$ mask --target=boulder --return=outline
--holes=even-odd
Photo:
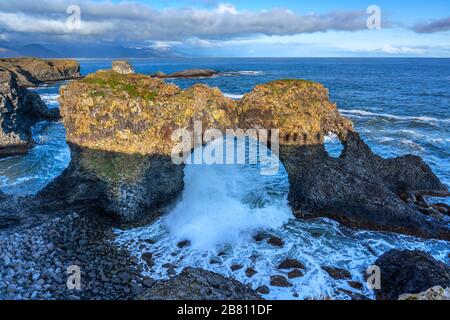
[[[293,269],[293,270],[288,272],[288,278],[291,279],[302,277],[304,276],[303,272],[299,269]]]
[[[152,75],[153,77],[160,78],[192,78],[207,77],[211,77],[217,74],[218,74],[218,72],[213,70],[207,69],[188,69],[190,70],[186,70],[169,74],[161,73],[163,72],[158,72]]]
[[[332,278],[337,280],[346,279],[350,279],[351,277],[351,276],[350,272],[342,268],[339,268],[327,266],[322,266],[322,269],[328,273]]]
[[[141,300],[261,300],[261,296],[248,286],[237,281],[212,272],[197,268],[185,268],[180,274],[169,280],[157,282],[141,296]]]
[[[80,68],[79,63],[75,60],[67,60],[57,59],[53,60],[34,58],[7,58],[3,59],[0,59],[0,67],[6,69],[15,74],[19,85],[28,87],[37,86],[46,82],[59,81],[80,78]]]
[[[270,277],[270,284],[271,286],[282,287],[291,287],[292,285],[285,276],[281,275],[274,275]]]
[[[51,121],[57,120],[60,118],[58,109],[49,109],[36,93],[32,92],[18,84],[16,74],[0,66],[0,157],[10,156],[27,153],[29,149],[33,146],[31,131],[32,126],[38,122],[46,120]]]
[[[279,264],[277,268],[280,269],[292,269],[296,268],[305,269],[305,267],[302,263],[295,259],[289,258],[287,259],[286,259]]]
[[[450,300],[450,286],[445,289],[440,286],[435,286],[423,292],[415,294],[402,294],[399,298],[398,300]]]
[[[381,289],[374,291],[378,300],[397,300],[401,294],[416,294],[425,291],[434,286],[441,286],[444,288],[450,287],[450,266],[438,261],[428,254],[419,250],[409,251],[411,250],[398,250],[394,249],[385,253],[376,260],[375,264],[380,268],[381,276]]]
[[[132,66],[127,61],[121,60],[116,60],[112,62],[112,70],[115,72],[122,74],[133,74],[134,72],[134,70]]]

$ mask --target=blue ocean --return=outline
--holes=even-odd
[[[293,218],[287,203],[288,182],[284,168],[274,177],[264,177],[257,174],[257,167],[188,166],[185,170],[186,187],[182,200],[173,210],[153,224],[142,228],[117,232],[116,244],[127,248],[139,258],[141,250],[131,239],[159,239],[155,244],[146,243],[157,258],[154,268],[148,271],[153,278],[167,278],[164,263],[172,263],[178,272],[185,266],[195,266],[218,272],[256,286],[266,284],[281,259],[287,255],[299,257],[307,268],[305,276],[294,280],[292,288],[274,288],[267,297],[279,299],[296,299],[332,297],[347,298],[338,288],[352,290],[345,281],[332,279],[319,267],[325,264],[343,267],[349,270],[354,278],[363,282],[362,273],[379,255],[392,248],[420,248],[433,254],[436,258],[449,262],[450,243],[442,241],[427,241],[394,234],[347,229],[330,220],[300,221]],[[421,156],[443,182],[450,186],[450,59],[343,58],[253,59],[186,59],[159,59],[129,60],[138,73],[150,74],[159,71],[167,73],[195,68],[215,69],[219,74],[209,79],[167,79],[184,89],[198,82],[221,89],[226,96],[237,100],[258,84],[278,79],[295,78],[320,82],[329,89],[330,97],[342,114],[353,121],[357,130],[374,151],[383,157],[392,157],[408,154]],[[0,160],[0,188],[6,193],[20,195],[35,194],[62,172],[70,162],[70,153],[65,142],[65,132],[62,123],[43,123],[36,124],[33,130],[36,146],[29,154]],[[248,236],[256,227],[267,229],[284,240],[287,245],[279,249],[249,241]],[[64,82],[35,89],[49,106],[58,108],[58,89]],[[80,60],[82,74],[86,75],[100,69],[110,69],[111,60]],[[251,265],[259,272],[250,280],[243,271],[230,272],[230,264]],[[181,256],[172,254],[176,249],[176,242],[188,237],[193,245],[189,252]],[[334,136],[326,138],[328,152],[338,154],[341,148],[340,143]],[[219,252],[223,252],[220,264],[211,264],[209,260]],[[371,297],[371,291],[366,288],[361,292]],[[434,201],[450,201],[439,199],[430,199]]]

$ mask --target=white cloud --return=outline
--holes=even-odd
[[[387,44],[377,50],[378,51],[388,54],[395,55],[411,54],[414,55],[421,55],[425,53],[425,50],[420,48],[416,48],[405,46],[395,46]]]
[[[220,3],[217,7],[216,11],[220,14],[236,14],[238,13],[236,9],[232,4],[228,3]]]
[[[0,28],[6,32],[13,33],[16,38],[51,41],[62,37],[66,39],[72,37],[74,41],[90,40],[103,41],[184,41],[188,39],[200,39],[205,41],[234,39],[239,37],[253,35],[281,36],[306,33],[325,32],[330,30],[349,31],[362,30],[366,28],[366,15],[364,11],[352,11],[332,12],[325,14],[312,14],[300,15],[285,9],[274,9],[256,12],[246,11],[239,11],[232,5],[228,3],[221,3],[217,7],[209,9],[181,8],[174,9],[156,10],[148,6],[131,2],[97,2],[82,0],[24,0],[20,1],[12,0],[1,0],[0,5]],[[81,7],[82,28],[74,34],[69,34],[66,25],[66,8],[74,3]]]

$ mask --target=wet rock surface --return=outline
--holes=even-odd
[[[289,258],[287,259],[286,259],[279,264],[277,268],[280,269],[292,269],[296,268],[305,269],[305,267],[302,263],[295,259]]]
[[[374,264],[380,267],[381,277],[381,290],[375,290],[377,299],[384,300],[397,300],[401,294],[415,294],[425,291],[434,286],[441,286],[445,288],[450,287],[450,267],[442,262],[438,261],[428,254],[419,250],[409,251],[411,250],[397,250],[395,249],[387,252],[378,258]]]
[[[76,60],[64,60],[60,59],[54,60],[31,58],[7,58],[5,59],[0,59],[0,67],[6,69],[15,74],[19,85],[28,87],[37,86],[43,83],[48,82],[66,80],[75,79],[80,77],[80,66]]]
[[[350,272],[342,268],[339,268],[327,266],[322,266],[322,269],[328,273],[332,278],[337,280],[346,279],[350,279],[351,277],[351,276]]]
[[[159,300],[163,299],[168,300],[259,300],[262,298],[250,287],[245,285],[233,279],[224,277],[218,274],[198,268],[185,268],[180,274],[169,280],[161,281],[157,282],[140,297],[144,300]]]
[[[2,67],[0,62],[0,157],[24,154],[33,146],[31,131],[32,126],[41,120],[54,121],[60,119],[59,110],[55,109],[49,109],[41,99],[38,94],[20,86],[16,74]]]
[[[270,277],[270,284],[271,286],[280,287],[291,287],[292,285],[285,276],[281,275],[274,275]]]

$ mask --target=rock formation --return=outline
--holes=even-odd
[[[50,60],[34,58],[6,58],[4,59],[0,59],[0,67],[6,69],[15,74],[19,85],[28,87],[37,86],[43,83],[47,82],[65,80],[80,78],[80,67],[77,61],[73,60]]]
[[[169,280],[156,282],[141,298],[143,300],[261,300],[262,298],[250,287],[243,284],[235,280],[206,270],[194,268],[185,268],[179,275]]]
[[[137,74],[125,75],[109,71],[101,71],[61,88],[61,108],[73,157],[72,164],[60,180],[65,186],[73,184],[70,199],[97,197],[102,207],[129,221],[145,215],[168,204],[180,194],[183,187],[183,168],[171,162],[170,155],[175,142],[171,140],[171,135],[178,127],[192,130],[194,120],[202,120],[203,127],[221,130],[238,128],[247,129],[253,128],[280,129],[280,158],[288,173],[290,185],[289,200],[296,216],[300,218],[331,217],[348,226],[405,233],[428,238],[450,239],[450,230],[439,219],[423,214],[414,203],[401,201],[400,194],[445,196],[449,194],[447,189],[420,158],[410,155],[392,159],[384,159],[374,154],[353,128],[351,121],[341,116],[335,105],[329,101],[327,89],[316,83],[299,80],[280,80],[258,86],[239,101],[228,99],[216,88],[198,84],[184,91],[159,79]],[[338,159],[329,156],[324,147],[324,137],[330,132],[335,133],[344,145],[344,151]],[[100,194],[94,196],[91,190],[97,190]],[[97,188],[86,187],[93,183]],[[82,197],[83,190],[90,191]]]
[[[422,251],[416,250],[412,251],[406,250],[401,251],[396,249],[388,252],[379,257],[374,264],[380,268],[381,278],[381,290],[375,290],[377,299],[384,300],[397,300],[401,294],[417,294],[435,286],[441,286],[445,288],[450,287],[450,266],[438,261],[428,254]]]
[[[123,221],[133,221],[165,206],[180,194],[183,188],[183,167],[173,163],[170,156],[173,144],[171,137],[172,131],[180,127],[192,128],[192,118],[204,121],[205,126],[223,128],[234,125],[233,120],[226,115],[226,110],[233,108],[232,100],[223,97],[219,90],[198,85],[184,91],[173,85],[166,84],[161,80],[138,74],[124,75],[110,71],[100,71],[81,80],[70,84],[62,88],[60,94],[61,110],[72,155],[72,160],[70,166],[57,181],[44,191],[60,190],[54,193],[64,198],[71,203],[96,203],[106,211],[116,213]]]
[[[296,216],[301,218],[330,217],[346,225],[354,227],[397,232],[415,235],[427,238],[441,238],[450,239],[450,230],[440,223],[421,214],[414,205],[404,203],[399,197],[399,193],[439,195],[449,195],[447,187],[443,185],[421,158],[410,155],[392,159],[384,159],[374,154],[353,128],[351,121],[341,116],[335,105],[329,101],[328,92],[322,85],[306,81],[284,80],[258,86],[251,92],[244,96],[240,104],[240,126],[247,128],[253,127],[276,128],[280,129],[280,159],[288,172],[290,185],[289,200]],[[334,158],[328,155],[324,147],[324,136],[331,132],[338,136],[345,148],[339,158]]]
[[[440,286],[435,286],[423,292],[415,294],[404,294],[400,296],[398,300],[450,300],[450,287],[449,287],[445,289]]]
[[[36,122],[46,120],[55,120],[59,119],[59,110],[55,109],[49,109],[36,93],[30,91],[18,85],[16,74],[0,67],[0,157],[9,156],[26,153],[33,144],[31,136],[31,128]]]
[[[158,78],[195,78],[204,77],[208,78],[218,74],[218,72],[213,70],[207,69],[188,69],[190,70],[186,70],[169,74],[166,74],[162,72],[157,72],[151,76]]]
[[[112,62],[112,70],[115,72],[122,74],[132,74],[134,73],[134,69],[133,68],[127,61],[121,60],[116,60]]]

